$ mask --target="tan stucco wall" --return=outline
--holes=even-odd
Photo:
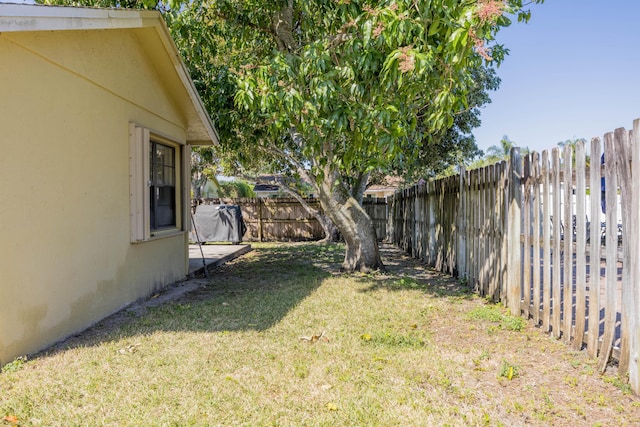
[[[187,272],[186,237],[184,233],[150,242],[131,244],[129,230],[129,123],[134,122],[182,143],[185,138],[185,123],[157,72],[148,62],[136,32],[102,31],[22,33],[0,34],[0,180],[0,302],[0,366],[18,356],[36,351],[90,325],[128,304],[186,276]]]

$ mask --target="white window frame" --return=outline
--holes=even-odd
[[[183,233],[183,207],[182,198],[184,194],[183,186],[184,180],[183,174],[184,146],[175,141],[152,132],[146,128],[130,122],[129,129],[130,213],[130,242],[138,243]],[[176,222],[175,226],[151,231],[150,209],[151,205],[149,190],[151,184],[149,179],[150,173],[150,145],[152,140],[171,147],[175,149],[175,206]]]

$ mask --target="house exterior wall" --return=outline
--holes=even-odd
[[[181,230],[163,238],[136,244],[130,243],[129,164],[129,123],[133,122],[181,144],[185,141],[185,122],[161,76],[151,64],[141,42],[147,30],[123,30],[0,33],[0,150],[0,237],[0,297],[3,307],[0,311],[0,366],[19,356],[34,352],[87,327],[132,302],[186,277],[188,270],[187,234]],[[181,186],[177,192],[187,194]],[[186,203],[181,193],[177,198]]]

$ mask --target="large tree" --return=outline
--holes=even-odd
[[[371,220],[360,205],[369,175],[374,171],[408,168],[455,124],[455,117],[469,109],[469,96],[477,82],[477,72],[486,61],[500,62],[505,52],[498,46],[491,50],[484,44],[493,39],[500,26],[509,24],[504,12],[521,12],[522,2],[437,0],[429,1],[359,1],[353,0],[288,2],[247,2],[213,1],[206,5],[213,23],[222,17],[233,40],[244,40],[248,30],[253,44],[259,39],[255,56],[234,70],[235,104],[250,129],[240,130],[235,139],[242,145],[277,158],[314,185],[322,206],[345,238],[347,248],[343,266],[347,270],[369,270],[382,266]]]
[[[516,14],[521,21],[530,17],[521,0],[200,0],[185,2],[174,0],[169,4],[168,21],[193,75],[194,80],[221,133],[223,157],[243,166],[256,161],[277,165],[313,185],[323,209],[337,227],[347,243],[343,269],[366,271],[382,267],[373,224],[360,204],[370,174],[375,171],[407,170],[434,151],[448,130],[454,127],[457,117],[470,109],[471,94],[477,86],[478,71],[488,64],[499,64],[506,51],[499,45],[490,46],[498,30],[509,23],[508,14]],[[145,5],[167,10],[164,3],[151,2]]]

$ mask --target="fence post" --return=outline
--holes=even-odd
[[[574,349],[579,352],[583,346],[585,327],[586,303],[586,225],[585,221],[586,215],[585,209],[586,203],[585,197],[586,191],[586,162],[584,142],[578,141],[575,147],[575,153],[576,165],[575,170],[576,182],[575,187],[576,191],[575,214],[576,270],[575,279],[576,287],[575,291],[576,297],[574,332]]]
[[[500,195],[499,200],[499,208],[500,248],[499,293],[497,300],[502,301],[504,306],[507,299],[507,288],[508,278],[507,274],[508,258],[508,234],[507,230],[508,212],[508,174],[509,172],[507,162],[503,160],[500,163],[500,174],[498,191]]]
[[[259,242],[263,241],[263,229],[262,208],[262,204],[261,199],[262,198],[258,197],[254,200],[256,200],[257,216],[258,222],[257,227],[258,231],[258,235],[257,237]]]
[[[589,314],[587,342],[587,354],[592,359],[597,357],[599,337],[600,307],[600,276],[599,272],[601,245],[600,225],[601,199],[601,169],[600,165],[601,151],[601,142],[599,138],[593,138],[591,141],[590,157],[592,160],[590,167],[590,201],[591,205],[590,216],[591,220],[590,239],[590,250],[589,254],[591,271],[589,283]]]
[[[607,229],[606,236],[606,278],[604,331],[598,365],[598,372],[604,373],[610,358],[615,337],[617,314],[617,234],[617,190],[618,186],[615,165],[615,143],[612,131],[604,135],[606,193],[605,197],[606,205],[606,225]]]
[[[572,174],[572,147],[568,145],[564,147],[562,156],[563,164],[563,204],[564,222],[563,261],[564,265],[563,274],[564,279],[563,286],[562,332],[562,337],[568,344],[571,339],[573,316],[573,270],[572,266],[573,252],[572,201]]]
[[[466,202],[466,194],[465,190],[466,186],[465,178],[466,174],[466,170],[464,165],[459,165],[459,189],[458,193],[459,207],[457,214],[457,248],[456,265],[457,276],[463,279],[466,279]]]
[[[640,186],[636,185],[631,185],[630,215],[629,228],[628,232],[630,247],[630,284],[634,284],[631,290],[631,298],[633,302],[630,306],[629,319],[629,328],[630,332],[629,347],[629,381],[632,389],[636,394],[640,394],[640,362],[639,358],[640,336],[640,293],[638,287],[640,284],[640,227],[637,222],[640,221]],[[636,119],[633,124],[632,145],[632,161],[631,159],[632,170],[631,175],[636,181],[640,175],[640,119]]]
[[[520,152],[520,148],[514,147],[510,151],[509,172],[508,215],[507,223],[508,231],[508,241],[507,282],[507,303],[512,315],[517,316],[521,315],[521,292],[522,260],[520,240],[521,240],[521,215],[522,193],[521,183],[522,171],[522,165]]]

